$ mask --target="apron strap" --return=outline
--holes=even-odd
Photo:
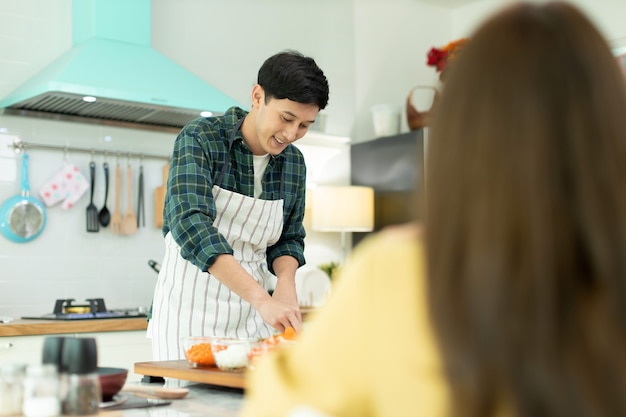
[[[238,121],[229,138],[228,145],[228,151],[226,155],[226,159],[224,163],[216,181],[214,185],[220,186],[220,185],[225,174],[227,168],[230,164],[230,151],[235,138],[236,134],[239,130],[245,118],[238,119]]]

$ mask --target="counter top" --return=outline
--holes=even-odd
[[[117,331],[143,330],[147,329],[147,321],[145,317],[139,318],[103,319],[73,320],[51,320],[21,319],[13,321],[9,323],[0,324],[0,336],[25,336],[74,333],[85,333]]]
[[[190,391],[188,395],[183,399],[173,400],[171,404],[163,406],[135,409],[99,411],[98,417],[235,417],[238,415],[243,402],[243,391],[238,389],[232,388],[219,387],[205,384],[195,384],[186,386]]]

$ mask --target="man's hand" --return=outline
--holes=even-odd
[[[293,327],[297,332],[301,330],[302,326],[302,320],[300,310],[298,306],[292,306],[277,300],[272,297],[268,301],[264,301],[255,307],[265,322],[276,329],[280,332],[284,332],[287,327]]]
[[[296,313],[295,316],[288,314],[279,322],[284,328],[281,328],[273,324],[268,322],[272,326],[283,332],[285,328],[291,326],[297,331],[301,330],[302,323],[295,285],[295,273],[298,267],[298,261],[294,258],[290,256],[282,256],[275,259],[272,266],[277,278],[277,283],[272,296],[273,300],[290,308],[292,313]]]

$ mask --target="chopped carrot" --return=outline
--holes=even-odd
[[[297,339],[297,334],[294,328],[290,326],[286,328],[284,332],[280,334],[270,336],[266,338],[261,342],[268,346],[272,346],[277,345],[285,341],[293,341]]]
[[[283,336],[284,339],[289,340],[295,340],[297,336],[297,334],[294,328],[290,326],[286,328],[282,336]]]
[[[215,365],[215,360],[212,351],[210,343],[200,343],[190,347],[185,353],[188,360],[194,364],[194,366],[206,367]]]
[[[262,343],[263,342],[266,346],[267,345],[271,346],[280,343],[280,336],[278,335],[273,335],[263,339]]]

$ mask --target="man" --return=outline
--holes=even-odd
[[[170,167],[163,226],[166,248],[155,292],[152,317],[149,328],[155,360],[179,359],[181,352],[179,341],[185,335],[211,335],[247,338],[267,337],[275,331],[283,331],[289,326],[299,331],[302,324],[295,288],[295,270],[305,263],[303,254],[305,233],[302,222],[304,216],[306,167],[301,152],[291,144],[302,137],[328,102],[328,81],[314,60],[294,51],[285,51],[268,58],[259,70],[257,83],[252,89],[252,105],[249,112],[237,107],[229,108],[223,116],[196,119],[183,128],[175,142]]]

